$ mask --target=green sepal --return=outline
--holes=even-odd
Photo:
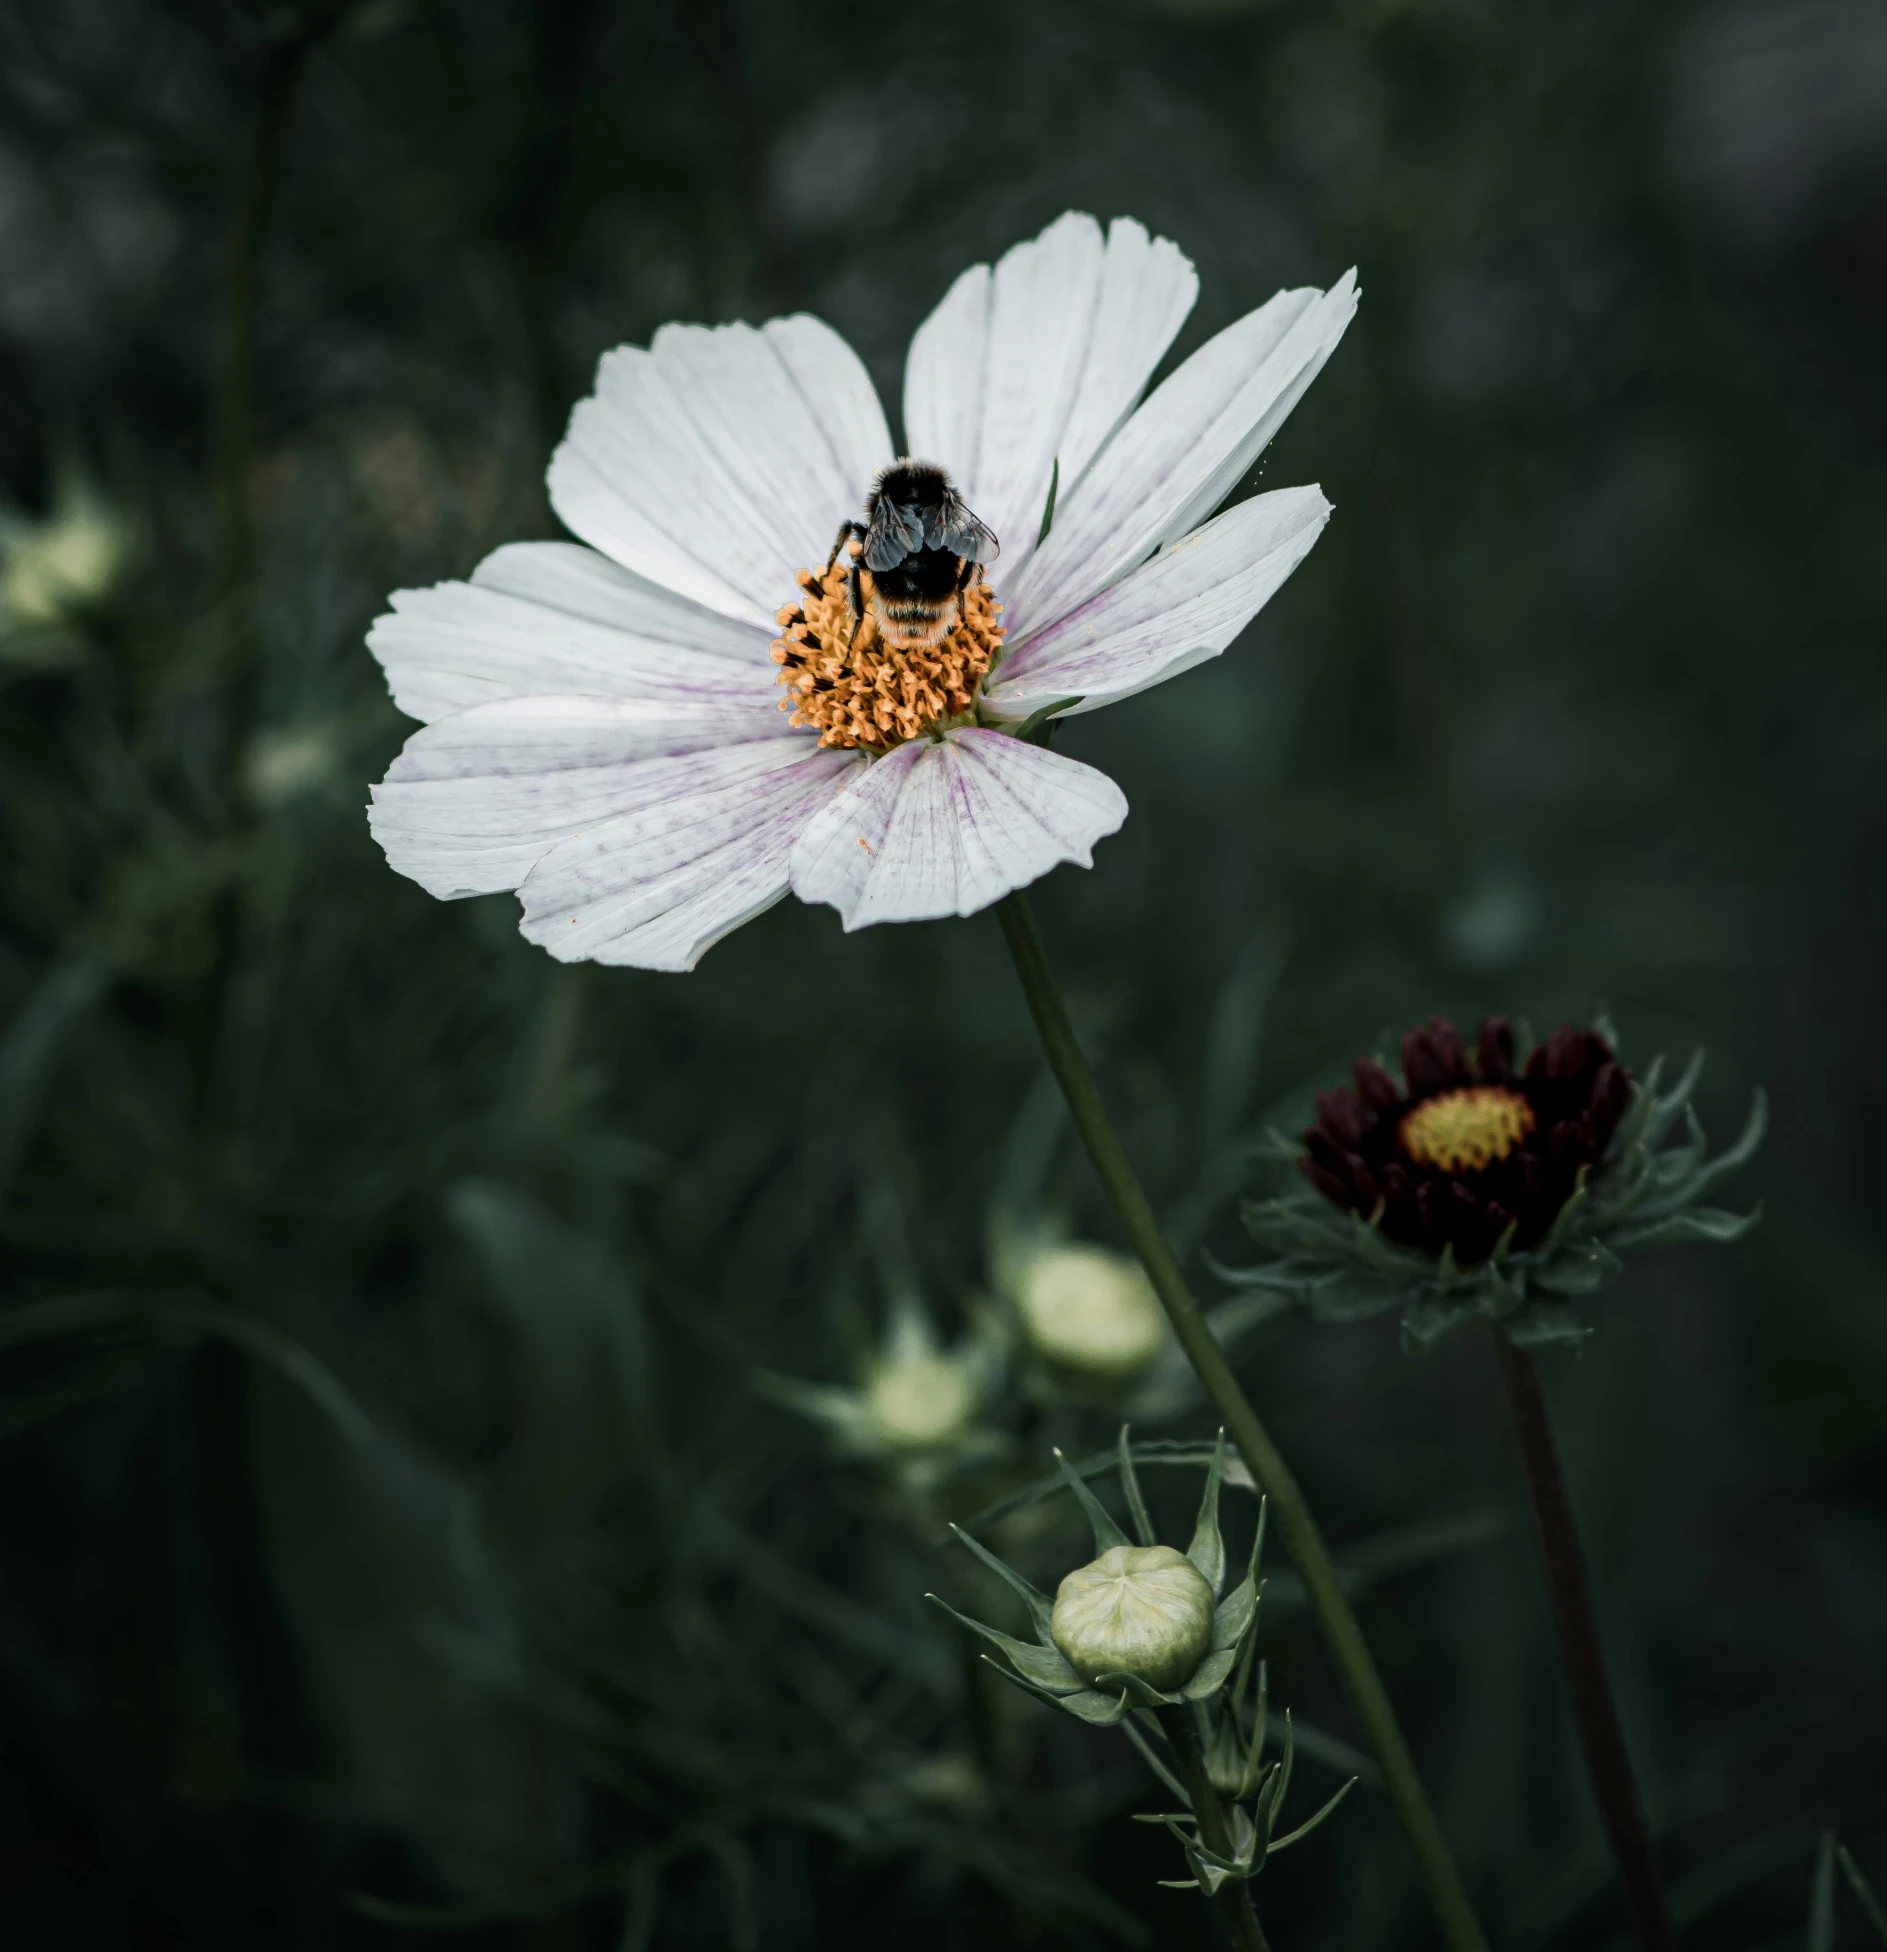
[[[1436,1345],[1459,1325],[1462,1313],[1459,1308],[1446,1306],[1437,1300],[1419,1299],[1406,1304],[1402,1326],[1402,1341],[1405,1352],[1415,1353]]]
[[[1258,1575],[1268,1522],[1268,1498],[1261,1498],[1252,1546],[1245,1575],[1241,1582],[1215,1606],[1212,1645],[1213,1650],[1237,1646],[1246,1639],[1257,1618],[1261,1590]]]
[[[1767,1133],[1769,1119],[1767,1094],[1759,1087],[1753,1092],[1750,1112],[1746,1116],[1745,1126],[1735,1143],[1714,1161],[1701,1165],[1685,1190],[1686,1202],[1694,1201],[1703,1193],[1748,1162],[1755,1155]]]
[[[1181,1688],[1182,1697],[1189,1701],[1203,1700],[1220,1691],[1238,1659],[1239,1648],[1235,1645],[1213,1651],[1203,1658],[1192,1677]]]
[[[1092,1492],[1083,1478],[1069,1463],[1058,1446],[1053,1454],[1066,1482],[1089,1519],[1093,1535],[1096,1556],[1116,1547],[1127,1547],[1132,1543]]]
[[[1177,1693],[1165,1693],[1154,1688],[1139,1677],[1123,1672],[1110,1672],[1096,1676],[1096,1689],[1109,1689],[1118,1686],[1134,1706],[1148,1709],[1177,1705],[1184,1697]]]
[[[1616,1234],[1617,1245],[1626,1249],[1663,1247],[1698,1242],[1728,1244],[1740,1239],[1754,1228],[1763,1216],[1761,1204],[1747,1214],[1740,1215],[1716,1208],[1705,1208],[1671,1215]]]
[[[1213,1851],[1200,1840],[1195,1830],[1188,1830],[1185,1817],[1164,1813],[1138,1819],[1163,1824],[1180,1841],[1196,1878],[1189,1881],[1161,1880],[1167,1888],[1203,1888],[1212,1896],[1228,1881],[1247,1881],[1256,1875],[1263,1862],[1258,1833],[1249,1814],[1236,1805],[1227,1812],[1233,1834],[1232,1853],[1228,1858]]]
[[[960,1612],[939,1596],[932,1593],[925,1595],[964,1627],[1003,1653],[1020,1673],[1037,1685],[1047,1689],[1068,1692],[1082,1691],[1088,1685],[1057,1648],[1021,1642]]]
[[[1129,1424],[1122,1423],[1118,1439],[1118,1473],[1136,1535],[1141,1546],[1149,1548],[1158,1542],[1139,1482],[1132,1455]]]
[[[1013,727],[1001,727],[1011,736],[1026,742],[1043,743],[1037,736],[1055,717],[1084,702],[1085,693],[1057,699],[1039,708]]]
[[[1185,1555],[1206,1581],[1216,1600],[1223,1586],[1225,1554],[1219,1523],[1219,1501],[1225,1451],[1225,1435],[1222,1427],[1218,1433],[1192,1540]]]
[[[1595,1333],[1590,1324],[1582,1321],[1567,1302],[1538,1304],[1502,1330],[1509,1340],[1520,1348],[1577,1347]]]
[[[1304,1823],[1283,1837],[1268,1841],[1266,1849],[1267,1857],[1283,1850],[1308,1836],[1324,1823],[1357,1784],[1358,1778],[1352,1777],[1343,1783],[1323,1807]]]
[[[1255,1578],[1250,1573],[1215,1606],[1211,1650],[1236,1649],[1242,1642],[1258,1613],[1258,1587]]]
[[[1565,1248],[1534,1273],[1533,1279],[1538,1286],[1556,1294],[1581,1296],[1596,1293],[1617,1277],[1623,1265],[1618,1255],[1602,1242],[1594,1240],[1575,1247]]]
[[[1703,1072],[1705,1061],[1704,1052],[1700,1049],[1693,1052],[1681,1076],[1669,1094],[1660,1097],[1656,1091],[1663,1064],[1662,1057],[1654,1063],[1646,1082],[1646,1109],[1640,1135],[1644,1144],[1655,1150],[1671,1126],[1688,1105]]]
[[[1559,1252],[1591,1201],[1590,1169],[1581,1166],[1572,1192],[1556,1216],[1544,1239],[1534,1253],[1537,1260],[1546,1261]]]
[[[1127,1713],[1130,1705],[1125,1694],[1116,1699],[1094,1690],[1085,1689],[1075,1694],[1058,1694],[1039,1685],[986,1654],[982,1659],[996,1671],[1024,1691],[1093,1725],[1107,1727],[1117,1725]]]
[[[1054,519],[1059,489],[1059,455],[1054,458],[1048,489],[1041,518],[1036,545],[1038,549],[1048,536]]]
[[[1288,1708],[1284,1715],[1285,1731],[1280,1760],[1259,1791],[1255,1806],[1265,1837],[1270,1836],[1288,1790],[1295,1763],[1295,1742],[1291,1716]]]
[[[1047,1597],[959,1526],[952,1524],[950,1528],[955,1537],[987,1567],[1005,1581],[1023,1600],[1030,1612],[1040,1639],[1045,1646],[1053,1646],[1050,1634],[1051,1604]]]

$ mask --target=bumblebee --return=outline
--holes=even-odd
[[[849,518],[841,525],[826,567],[829,574],[849,541],[855,543],[846,580],[855,642],[869,610],[886,642],[902,649],[934,648],[964,616],[964,595],[1000,549],[994,533],[970,510],[942,467],[904,457],[880,471],[865,501],[863,522]],[[870,571],[871,589],[865,592],[860,571]]]

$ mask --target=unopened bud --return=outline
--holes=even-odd
[[[879,1367],[869,1378],[865,1392],[866,1410],[873,1431],[893,1449],[917,1451],[935,1449],[952,1442],[970,1423],[976,1411],[976,1391],[965,1364],[942,1355],[909,1355]]]
[[[1031,1256],[1018,1273],[1014,1300],[1025,1332],[1038,1353],[1051,1362],[1104,1381],[1124,1382],[1142,1370],[1160,1350],[1168,1332],[1159,1302],[1139,1263],[1098,1247],[1076,1244],[1047,1248]]]
[[[110,506],[86,490],[64,494],[52,514],[42,521],[13,525],[0,539],[0,627],[52,625],[108,596],[121,575],[130,549],[127,525]]]
[[[1184,1555],[1168,1546],[1118,1546],[1062,1579],[1051,1616],[1050,1635],[1069,1664],[1092,1685],[1108,1674],[1128,1673],[1161,1692],[1171,1692],[1193,1674],[1212,1645],[1214,1602],[1210,1585]]]

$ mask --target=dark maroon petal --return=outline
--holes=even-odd
[[[1414,1198],[1414,1184],[1409,1173],[1398,1163],[1390,1161],[1383,1168],[1383,1188],[1386,1196],[1393,1204],[1409,1204]]]
[[[1607,1064],[1613,1061],[1611,1052],[1603,1039],[1593,1032],[1587,1031],[1582,1040],[1582,1075],[1588,1082],[1588,1091],[1596,1087],[1597,1080]]]
[[[1623,1067],[1614,1060],[1608,1060],[1599,1072],[1592,1091],[1592,1117],[1607,1139],[1629,1101],[1630,1085]]]
[[[1442,1090],[1452,1081],[1448,1068],[1429,1031],[1420,1028],[1408,1031],[1402,1040],[1401,1053],[1403,1071],[1410,1096],[1420,1097]]]
[[[1364,1104],[1379,1114],[1393,1110],[1401,1101],[1402,1094],[1384,1067],[1373,1059],[1361,1058],[1353,1066],[1353,1075],[1357,1093]]]
[[[1319,1127],[1312,1127],[1304,1133],[1303,1140],[1307,1153],[1330,1172],[1341,1175],[1347,1171],[1347,1150],[1331,1134]]]
[[[1367,1162],[1352,1153],[1347,1159],[1349,1178],[1355,1190],[1358,1212],[1372,1212],[1382,1196],[1380,1188]]]
[[[1556,1082],[1570,1082],[1582,1074],[1584,1054],[1582,1034],[1569,1025],[1561,1025],[1550,1036],[1544,1050],[1544,1067],[1546,1076]]]
[[[1301,1158],[1297,1162],[1300,1170],[1318,1193],[1337,1206],[1349,1210],[1355,1210],[1355,1197],[1350,1188],[1310,1158]]]
[[[1507,1082],[1513,1075],[1514,1041],[1511,1025],[1504,1018],[1494,1017],[1486,1020],[1481,1027],[1477,1043],[1479,1072],[1483,1080],[1490,1082]]]
[[[1315,1100],[1319,1123],[1345,1145],[1353,1147],[1361,1141],[1375,1121],[1352,1092],[1341,1089],[1318,1093]]]
[[[1452,1086],[1465,1085],[1473,1080],[1465,1045],[1454,1025],[1440,1016],[1431,1017],[1429,1029],[1430,1040],[1446,1075],[1446,1082]]]

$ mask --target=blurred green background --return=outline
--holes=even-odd
[[[1319,480],[1338,513],[1307,565],[1223,660],[1063,735],[1129,793],[1129,826],[1037,904],[1132,1151],[1210,1295],[1205,1249],[1240,1260],[1241,1141],[1428,1012],[1617,1020],[1629,1061],[1709,1046],[1705,1111],[1722,1139],[1766,1082],[1776,1129],[1731,1195],[1768,1204],[1750,1244],[1638,1264],[1549,1377],[1625,1709],[1688,1944],[1753,1949],[1794,1939],[1822,1825],[1887,1876],[1887,1231],[1882,1227],[1887,710],[1887,17],[1865,0],[1549,7],[1532,0],[963,0],[914,12],[770,0],[393,0],[263,16],[212,0],[11,0],[0,26],[0,1916],[8,1948],[493,1948],[1204,1945],[1168,1839],[1129,1820],[1161,1799],[1126,1745],[993,1689],[925,1589],[979,1595],[925,1513],[765,1392],[765,1375],[850,1381],[901,1253],[946,1326],[987,1283],[985,1222],[1019,1147],[1046,1146],[1046,1199],[1103,1242],[1110,1220],[1042,1098],[1039,1058],[992,920],[841,935],[833,915],[783,905],[680,978],[559,967],[518,939],[510,898],[441,906],[384,867],[362,806],[406,732],[361,641],[390,589],[461,575],[500,541],[553,533],[542,468],[601,351],[660,325],[814,309],[854,340],[894,404],[906,341],[953,276],[1072,207],[1137,216],[1197,260],[1203,295],[1175,358],[1278,287],[1362,272],[1360,318],[1259,471],[1266,486]],[[1497,1946],[1610,1947],[1621,1921],[1564,1709],[1489,1350],[1472,1335],[1411,1362],[1388,1321],[1335,1330],[1280,1319],[1240,1343],[1240,1365],[1335,1544]],[[1419,1947],[1428,1921],[1382,1797],[1366,1789],[1262,1885],[1279,1948]],[[1321,1801],[1354,1726],[1278,1561],[1264,1631],[1275,1695],[1327,1735],[1299,1796]],[[1000,1412],[1015,1451],[944,1499],[963,1515],[1068,1445],[1111,1440],[1110,1410],[1014,1396]],[[1040,1504],[1028,1552],[1046,1580],[1075,1553],[1060,1505]],[[1209,1432],[1185,1400],[1150,1435]]]

